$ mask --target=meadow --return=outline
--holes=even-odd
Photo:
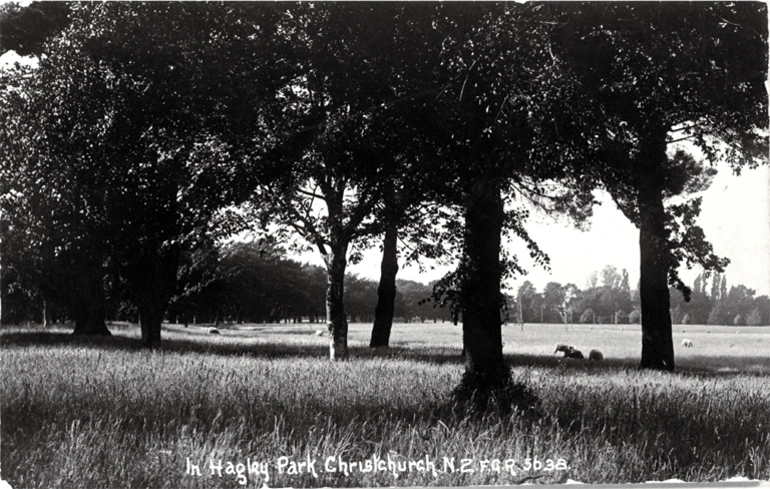
[[[617,483],[678,479],[690,482],[713,482],[733,477],[769,480],[770,470],[770,328],[695,326],[675,326],[676,374],[638,371],[641,335],[636,325],[504,325],[504,349],[516,380],[528,386],[539,399],[538,413],[480,416],[464,412],[451,402],[451,392],[462,376],[461,328],[447,324],[394,324],[390,350],[368,350],[370,324],[350,324],[351,359],[330,364],[326,337],[315,336],[316,324],[247,325],[224,327],[220,336],[209,334],[204,326],[164,325],[162,351],[144,351],[139,344],[137,326],[112,325],[113,338],[86,339],[72,337],[67,329],[5,328],[0,332],[2,367],[0,379],[2,459],[2,478],[16,488],[171,488],[438,486],[566,482]],[[562,359],[552,351],[556,342],[571,344],[587,353],[591,348],[601,349],[607,359],[601,363]],[[682,338],[693,340],[694,348],[682,348]]]

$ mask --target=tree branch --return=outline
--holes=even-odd
[[[284,205],[287,210],[303,224],[302,228],[294,221],[290,221],[290,226],[293,228],[304,238],[317,246],[322,255],[327,255],[327,252],[325,248],[325,242],[322,235],[318,232],[310,218],[302,215],[291,203],[284,201]]]
[[[698,137],[701,134],[694,134],[692,135],[686,136],[666,142],[666,144],[671,144],[682,141]]]
[[[301,189],[297,189],[297,192],[303,195],[313,198],[313,199],[318,198],[324,200],[326,200],[324,196],[320,194],[316,194],[315,191],[311,192],[306,191]]]

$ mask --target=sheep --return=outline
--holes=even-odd
[[[315,333],[315,335],[320,337],[324,336],[324,331],[320,330],[316,330]]]
[[[210,334],[214,334],[219,335],[220,333],[220,331],[215,327],[211,327],[208,329],[208,333]]]
[[[691,348],[693,347],[693,343],[691,340],[687,339],[683,339],[681,345],[682,343],[682,346],[687,348]]]
[[[591,360],[596,361],[600,361],[604,360],[604,356],[602,352],[600,350],[596,349],[592,349],[589,354],[589,355],[588,359]]]
[[[560,344],[558,344],[555,353],[560,351],[564,353],[564,358],[584,359],[583,353],[571,346]]]

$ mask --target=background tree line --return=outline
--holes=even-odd
[[[178,286],[165,315],[165,321],[181,324],[308,322],[325,322],[326,278],[324,268],[290,259],[282,249],[269,241],[231,242],[186,256],[180,269]],[[615,266],[607,266],[600,272],[592,272],[582,290],[573,284],[548,283],[540,292],[527,280],[520,286],[516,295],[506,295],[507,323],[638,324],[641,316],[638,288],[630,289],[625,268],[619,274]],[[726,274],[717,274],[708,279],[701,273],[694,281],[690,301],[685,301],[681,293],[671,287],[672,323],[679,324],[757,326],[770,324],[770,299],[766,296],[755,296],[755,291],[742,285],[731,286],[728,291]],[[2,275],[2,324],[69,322],[73,321],[65,303],[50,301],[44,303],[40,292],[23,286],[11,268]],[[397,279],[394,303],[394,322],[453,321],[450,309],[437,307],[429,301],[435,282],[425,284],[413,281]],[[349,321],[374,323],[378,298],[378,282],[351,274],[347,279],[345,306]],[[104,276],[109,292],[106,298],[107,320],[138,323],[138,311],[120,292],[121,288],[112,277]]]
[[[516,297],[509,297],[509,318],[529,323],[632,324],[638,324],[641,318],[639,288],[629,289],[628,274],[624,268],[619,274],[614,266],[607,266],[599,273],[594,271],[589,277],[583,290],[572,284],[562,285],[556,282],[549,282],[541,293],[527,280],[520,286]],[[742,285],[731,286],[728,293],[726,274],[716,273],[709,278],[701,272],[694,281],[689,302],[674,286],[669,289],[672,305],[671,314],[672,324],[723,325],[746,325],[751,326],[770,325],[770,299],[767,295],[755,296],[755,291]]]
[[[176,290],[164,318],[167,321],[182,324],[211,323],[228,323],[325,322],[326,275],[323,267],[301,263],[291,259],[279,248],[270,243],[253,241],[228,243],[205,251],[199,250],[183,257]],[[33,322],[44,324],[75,322],[66,302],[55,300],[44,302],[40,291],[24,285],[13,267],[5,267],[2,277],[2,324]],[[395,320],[400,322],[441,321],[451,320],[449,310],[424,301],[431,295],[433,285],[398,279],[394,307]],[[353,275],[348,277],[345,305],[349,320],[355,322],[374,322],[378,282]],[[109,285],[105,299],[107,320],[138,323],[138,310],[125,295],[115,277],[105,275],[104,282]]]

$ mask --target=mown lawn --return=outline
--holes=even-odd
[[[450,394],[462,375],[459,326],[426,324],[395,325],[391,350],[372,352],[367,347],[369,325],[351,325],[351,360],[333,364],[328,361],[326,339],[313,335],[317,325],[253,325],[223,329],[220,336],[209,335],[203,327],[165,326],[163,351],[148,352],[139,348],[137,327],[113,327],[114,337],[92,341],[71,337],[66,330],[5,329],[2,334],[1,418],[2,476],[15,488],[93,487],[289,487],[433,486],[564,482],[569,479],[590,483],[614,483],[672,479],[711,482],[737,476],[770,480],[770,328],[728,328],[688,326],[676,331],[678,373],[638,372],[639,326],[505,326],[504,343],[516,379],[530,387],[540,399],[540,415],[470,416],[452,405]],[[602,364],[559,360],[552,350],[555,342],[570,343],[585,351],[599,347],[608,359]],[[677,346],[684,336],[694,342],[692,350]]]

